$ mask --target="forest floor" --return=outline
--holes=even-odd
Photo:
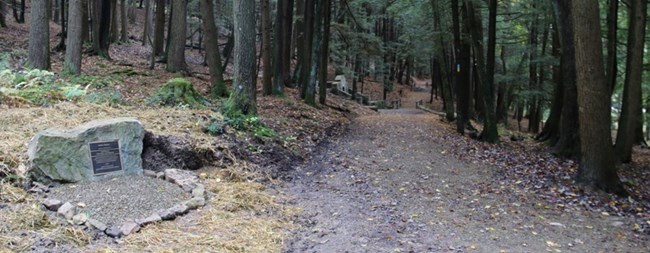
[[[7,166],[12,172],[25,170],[25,146],[36,132],[51,127],[71,127],[93,119],[123,116],[137,117],[152,133],[185,137],[198,149],[219,148],[228,157],[199,171],[209,193],[207,206],[173,221],[157,223],[125,238],[113,239],[66,222],[43,210],[38,203],[40,196],[28,192],[11,180],[0,182],[0,252],[26,251],[43,252],[397,252],[647,252],[650,247],[650,171],[650,151],[636,148],[634,162],[622,169],[620,174],[633,197],[624,198],[578,189],[571,180],[577,166],[574,162],[553,157],[545,146],[528,138],[520,142],[508,141],[512,131],[501,129],[503,143],[496,145],[485,144],[457,134],[448,122],[413,109],[416,101],[428,101],[429,95],[424,80],[418,80],[416,89],[396,84],[388,100],[402,99],[402,109],[377,114],[353,102],[334,96],[328,97],[328,105],[317,108],[307,106],[298,99],[294,89],[289,89],[286,97],[258,97],[260,120],[278,134],[275,140],[261,141],[250,134],[229,129],[226,134],[216,137],[203,132],[202,125],[215,111],[144,106],[142,102],[173,75],[164,71],[161,63],[152,70],[147,69],[149,49],[134,39],[142,32],[135,29],[130,42],[111,46],[111,61],[94,56],[84,56],[83,75],[93,82],[99,78],[105,87],[85,86],[89,92],[111,89],[121,93],[124,104],[114,105],[67,101],[41,106],[25,103],[13,104],[0,100],[0,166]],[[0,52],[9,53],[13,66],[20,66],[25,57],[27,25],[9,22],[9,29],[0,29]],[[207,72],[201,51],[188,49],[186,59],[194,74],[188,78],[201,93],[207,94]],[[382,96],[381,83],[368,82],[365,88],[374,101]],[[52,57],[54,73],[61,70],[62,52],[55,52]],[[52,25],[51,46],[57,45],[57,25]],[[431,107],[442,111],[440,101],[435,99]],[[141,19],[135,27],[143,27]]]
[[[327,141],[305,164],[297,167],[284,191],[293,197],[290,203],[304,209],[300,222],[301,227],[285,247],[286,252],[544,252],[646,252],[650,247],[649,235],[634,232],[631,228],[639,221],[634,218],[611,216],[581,208],[561,207],[538,196],[516,181],[517,177],[505,176],[500,168],[483,162],[467,162],[456,158],[446,138],[459,138],[448,125],[435,116],[404,109],[397,113],[363,116],[355,119],[344,135]]]

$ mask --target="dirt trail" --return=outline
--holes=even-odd
[[[554,206],[534,196],[525,198],[513,193],[514,189],[499,184],[493,168],[476,164],[466,164],[452,157],[436,140],[447,133],[438,127],[438,117],[405,110],[390,114],[382,114],[357,118],[344,135],[321,146],[308,162],[296,168],[293,178],[282,191],[292,197],[291,203],[305,209],[298,222],[302,226],[285,245],[285,252],[556,252],[647,252],[650,247],[647,235],[633,234],[628,227],[630,220],[584,211],[563,212],[547,206]]]

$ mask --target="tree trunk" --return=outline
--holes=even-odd
[[[309,82],[310,68],[312,60],[313,39],[314,15],[314,10],[315,0],[305,0],[304,4],[303,23],[302,29],[303,33],[302,38],[298,40],[302,45],[299,51],[300,67],[300,77],[299,81],[301,98],[304,99],[306,98],[307,88]]]
[[[4,2],[0,2],[0,27],[7,27],[6,22],[5,16],[4,13]]]
[[[91,41],[90,27],[89,16],[89,5],[87,0],[83,0],[81,1],[82,9],[82,38],[82,43],[89,42]]]
[[[498,84],[497,95],[496,111],[497,123],[503,123],[507,129],[508,123],[508,91],[508,85],[504,80]],[[503,75],[507,75],[506,52],[506,47],[502,45],[500,54],[500,58],[502,66],[502,71]]]
[[[613,151],[611,136],[611,114],[610,88],[605,78],[601,37],[598,2],[590,0],[572,0],[572,5],[576,63],[576,70],[578,97],[578,103],[581,109],[579,114],[581,147],[580,158],[580,164],[578,170],[577,182],[588,186],[592,186],[610,192],[621,194],[625,193],[618,176],[615,164],[615,157],[611,155]]]
[[[83,29],[82,30],[83,16],[83,5],[82,0],[69,0],[68,30],[67,45],[65,54],[64,71],[71,74],[78,75],[81,73],[81,61]]]
[[[316,83],[318,79],[317,76],[319,68],[318,67],[320,63],[319,58],[321,50],[322,32],[322,12],[322,8],[324,0],[315,0],[314,11],[313,9],[314,17],[312,23],[311,34],[312,32],[313,41],[311,46],[312,50],[311,55],[311,61],[309,67],[309,81],[306,88],[305,99],[306,104],[313,106],[317,105],[316,104]]]
[[[304,42],[304,34],[303,36],[304,30],[305,10],[306,0],[295,0],[296,9],[296,17],[297,17],[294,21],[293,35],[292,37],[290,58],[294,58],[297,56],[300,62],[300,57],[299,53]]]
[[[58,8],[60,11],[56,13],[59,18],[59,23],[61,27],[60,37],[59,44],[53,49],[56,51],[61,51],[65,50],[66,46],[65,39],[66,41],[67,35],[67,30],[66,9],[66,1],[64,0],[60,0],[58,3],[59,7]]]
[[[579,156],[580,146],[579,124],[578,117],[578,110],[575,61],[575,50],[573,34],[573,28],[571,4],[567,1],[559,0],[553,0],[554,10],[556,22],[560,32],[559,34],[561,47],[560,72],[563,89],[563,97],[559,133],[559,138],[553,149],[555,154],[561,157],[575,157]]]
[[[607,36],[607,56],[606,79],[611,88],[612,93],[616,85],[617,67],[617,38],[618,6],[618,0],[609,0],[608,3],[607,26],[608,31]]]
[[[110,31],[111,29],[111,42],[118,42],[119,40],[119,32],[118,11],[118,7],[117,0],[111,0],[111,22],[110,27],[111,25]]]
[[[456,51],[455,62],[456,60],[455,69],[455,82],[457,101],[457,132],[463,135],[465,131],[465,128],[469,121],[468,115],[469,117],[470,84],[470,76],[471,70],[470,57],[471,45],[466,41],[460,42],[460,24],[453,24],[454,33],[458,33],[458,35],[454,34],[454,44],[458,43],[459,45]],[[458,14],[458,0],[452,0],[452,13]],[[465,20],[467,17],[466,9],[462,7]],[[464,34],[468,34],[467,26],[464,26],[463,31]],[[459,21],[459,17],[453,18],[454,22]]]
[[[128,40],[128,33],[127,29],[128,25],[127,14],[127,5],[126,0],[121,0],[121,5],[120,3],[121,8],[120,12],[121,30],[121,34],[120,41],[125,42],[129,41]]]
[[[217,28],[215,23],[213,3],[212,0],[200,0],[200,8],[204,30],[206,34],[205,38],[206,58],[210,74],[211,88],[211,93],[213,97],[223,97],[227,96],[227,88],[224,82],[222,70],[222,66],[218,44],[218,39]],[[164,2],[163,0],[158,2]]]
[[[155,18],[155,22],[153,46],[153,52],[155,56],[160,56],[163,52],[164,39],[165,21],[165,0],[156,0]]]
[[[29,38],[28,47],[28,66],[38,69],[50,69],[50,63],[49,30],[49,22],[47,4],[48,0],[33,0],[32,4],[30,20]]]
[[[255,5],[254,1],[247,1],[233,0],[234,24],[234,39],[236,42],[234,46],[234,61],[233,84],[234,91],[229,99],[233,108],[229,108],[235,113],[239,112],[248,115],[256,115],[256,85],[254,81],[256,51],[255,46],[256,36]]]
[[[275,32],[273,54],[274,61],[273,63],[275,80],[274,78],[273,92],[277,95],[283,94],[283,90],[285,86],[289,86],[291,81],[290,73],[291,35],[293,8],[293,0],[277,0],[277,10],[275,28]]]
[[[439,53],[441,58],[444,62],[438,68],[438,70],[433,69],[433,72],[440,71],[443,67],[447,70],[440,74],[440,79],[439,87],[440,85],[443,101],[443,105],[445,112],[445,118],[449,121],[455,120],[455,111],[452,90],[453,74],[447,74],[447,81],[443,83],[442,80],[442,73],[456,73],[449,68],[448,67],[448,63],[454,60],[447,60],[448,55],[446,49],[446,42],[443,35],[441,31],[441,17],[438,5],[440,1],[431,0],[431,5],[433,10],[434,18],[434,31],[437,32],[439,41],[440,49]],[[434,64],[436,59],[434,57]],[[433,85],[433,79],[432,81],[432,87]]]
[[[145,20],[142,38],[142,46],[146,45],[149,39],[148,37],[150,33],[149,28],[151,27],[150,20],[151,13],[150,2],[153,0],[144,0],[146,1],[145,8],[145,14],[144,18]],[[175,2],[185,2],[185,0],[179,0]],[[185,37],[185,36],[186,35],[182,36]]]
[[[327,79],[329,56],[329,47],[330,33],[331,11],[331,0],[324,0],[322,15],[323,15],[323,38],[321,46],[320,66],[319,75],[319,100],[320,104],[325,105],[326,103],[326,95]],[[361,74],[359,78],[362,78]]]
[[[616,139],[616,153],[620,162],[627,163],[631,161],[632,148],[636,140],[636,129],[638,125],[642,124],[642,116],[638,117],[642,108],[642,93],[641,86],[643,74],[643,58],[645,31],[646,20],[647,0],[632,0],[630,8],[627,54],[624,90],[623,94],[622,107]]]
[[[110,12],[111,8],[111,0],[102,0],[100,1],[89,1],[92,5],[93,34],[93,48],[95,53],[101,57],[108,59],[110,59],[109,51],[110,41],[110,22],[111,16]]]
[[[172,1],[172,9],[171,24],[174,24],[171,29],[169,41],[169,46],[167,54],[167,66],[166,70],[170,72],[174,72],[187,71],[187,66],[185,60],[186,25],[187,2],[183,0],[181,1]],[[253,29],[253,37],[255,33]]]
[[[467,23],[470,25],[469,29],[471,32],[476,61],[476,65],[478,76],[477,81],[479,92],[482,92],[482,105],[484,121],[484,128],[480,135],[481,140],[491,143],[498,143],[499,139],[495,117],[494,104],[494,94],[492,86],[494,71],[494,66],[496,19],[496,0],[490,0],[489,34],[488,45],[488,62],[492,60],[491,70],[487,70],[482,43],[483,38],[482,33],[482,27],[480,13],[474,9],[473,1],[469,0],[465,2],[469,19]],[[491,71],[492,77],[487,76]]]
[[[542,131],[536,138],[539,141],[548,141],[548,144],[555,145],[559,136],[559,131],[562,107],[563,107],[563,85],[561,77],[561,71],[559,66],[553,65],[552,69],[554,85],[550,114]],[[553,30],[552,47],[552,53],[554,58],[561,58],[560,49],[560,41],[557,27]]]
[[[272,77],[271,68],[272,70],[271,61],[271,25],[270,0],[261,0],[261,4],[262,40],[262,62],[263,68],[262,72],[263,78],[262,76],[263,91],[264,95],[272,95]]]

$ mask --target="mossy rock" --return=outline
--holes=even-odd
[[[192,108],[204,108],[210,105],[210,101],[195,90],[191,82],[183,78],[173,78],[166,83],[152,96],[147,99],[146,103],[150,105],[171,106],[186,106]]]

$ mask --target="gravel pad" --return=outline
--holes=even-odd
[[[98,220],[108,225],[121,224],[125,221],[144,218],[162,209],[166,209],[172,207],[185,200],[189,199],[189,194],[185,193],[180,187],[164,180],[141,176],[130,176],[114,178],[107,181],[101,181],[87,182],[75,184],[65,184],[55,188],[50,191],[49,197],[59,199],[64,202],[70,202],[76,204],[80,202],[86,205],[81,211],[89,214],[91,218]]]

